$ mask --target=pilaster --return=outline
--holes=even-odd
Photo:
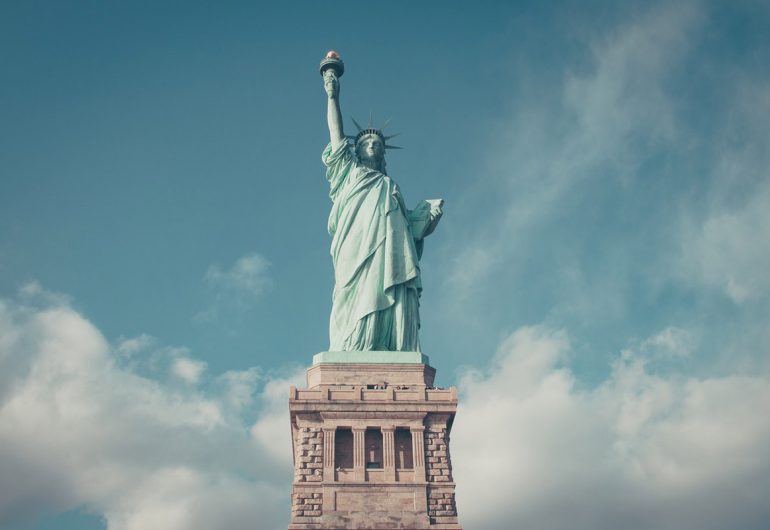
[[[395,448],[394,437],[395,427],[391,426],[382,426],[383,444],[383,457],[384,479],[387,482],[395,482],[396,478],[395,467]]]
[[[323,478],[324,482],[328,482],[333,481],[335,476],[334,472],[335,462],[335,440],[336,428],[332,427],[323,428],[323,444],[324,448],[323,461]]]
[[[426,478],[425,469],[424,430],[426,429],[422,426],[412,426],[410,429],[412,436],[413,460],[415,481],[425,482]]]
[[[353,450],[354,480],[358,482],[363,482],[365,478],[365,428],[352,428],[353,436]]]

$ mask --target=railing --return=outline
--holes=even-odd
[[[386,402],[391,401],[406,402],[415,401],[448,402],[457,401],[456,388],[440,389],[418,389],[412,388],[400,389],[393,387],[382,389],[369,389],[361,387],[338,389],[333,388],[309,389],[299,389],[292,386],[290,390],[290,399],[296,401],[331,401],[372,402]]]

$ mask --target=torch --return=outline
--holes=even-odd
[[[332,70],[337,78],[341,78],[344,73],[344,64],[339,55],[336,51],[330,50],[320,63],[319,68],[320,74],[324,77],[327,70]]]

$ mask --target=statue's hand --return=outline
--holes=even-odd
[[[330,68],[325,71],[323,76],[325,90],[329,99],[334,99],[338,98],[339,94],[339,81],[334,71]]]

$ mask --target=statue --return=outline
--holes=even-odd
[[[391,138],[370,124],[364,129],[353,120],[359,132],[347,138],[344,134],[339,100],[340,86],[339,79],[345,71],[338,53],[331,51],[321,63],[321,72],[328,101],[327,113],[330,141],[322,153],[333,205],[329,216],[328,229],[332,237],[331,250],[335,274],[335,283],[330,321],[330,351],[420,351],[418,332],[420,326],[419,305],[421,286],[419,260],[422,254],[424,238],[433,232],[442,215],[443,200],[420,201],[414,210],[407,210],[398,186],[386,172],[385,149],[396,148],[386,143]]]

